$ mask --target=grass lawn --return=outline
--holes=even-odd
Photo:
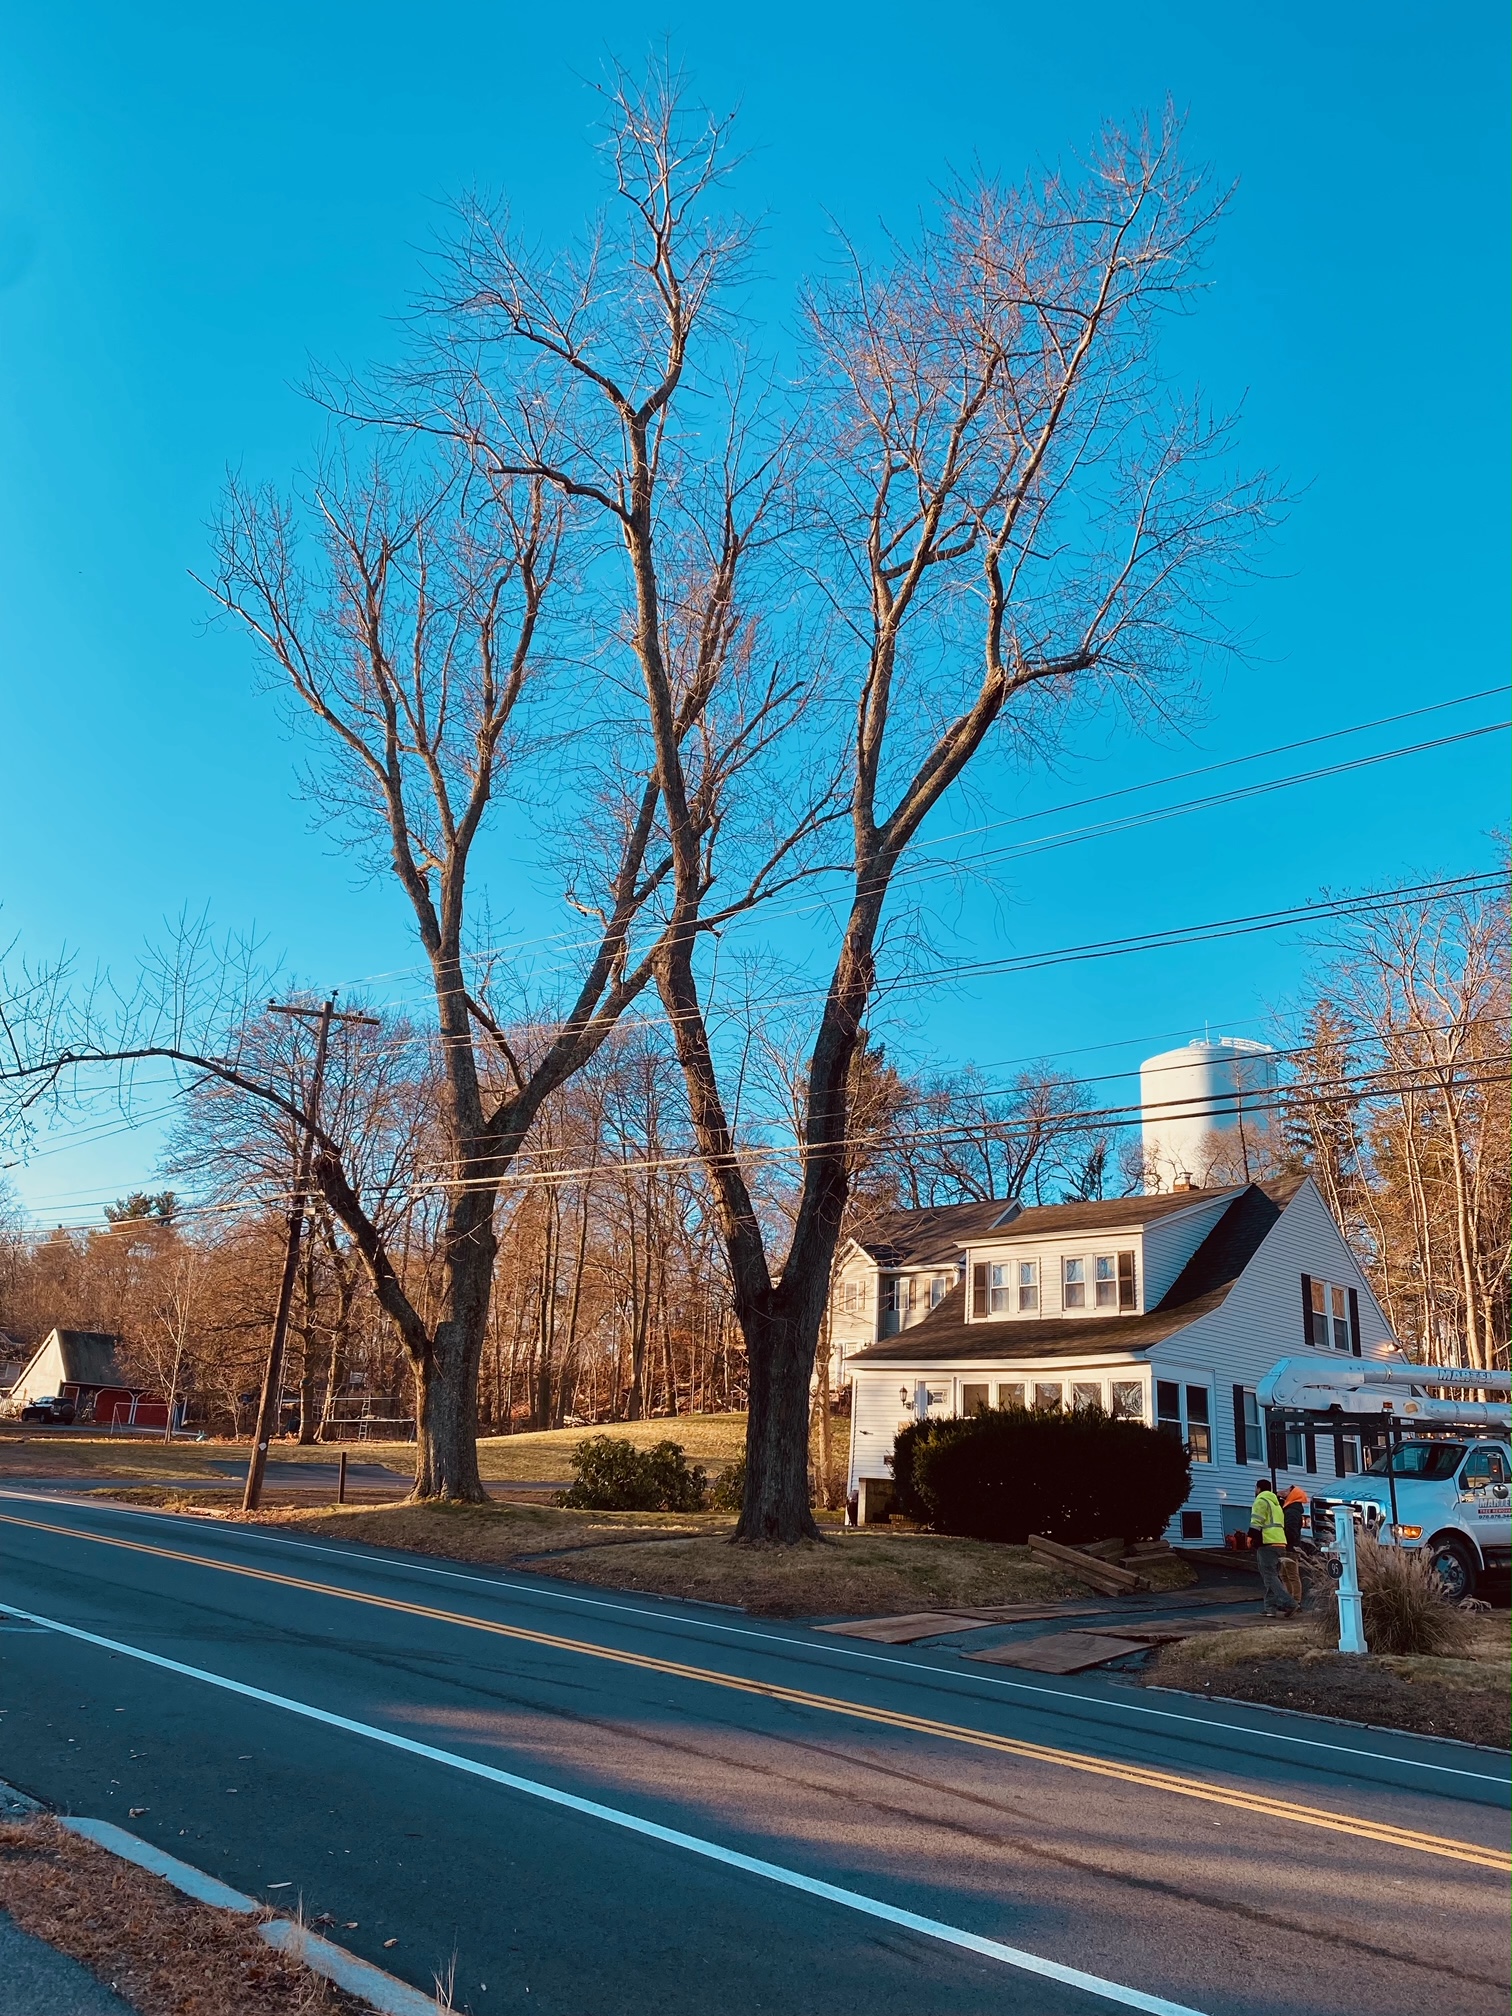
[[[218,1474],[207,1467],[209,1461],[246,1461],[250,1440],[164,1443],[128,1436],[90,1435],[45,1431],[28,1433],[0,1430],[0,1476],[102,1474],[147,1480],[207,1480]],[[681,1444],[690,1460],[716,1472],[744,1452],[745,1415],[733,1414],[679,1417],[479,1439],[479,1469],[486,1482],[571,1482],[570,1453],[587,1435],[605,1433],[626,1439],[643,1448],[667,1438]],[[354,1463],[381,1463],[405,1477],[413,1473],[415,1444],[375,1442],[309,1445],[279,1440],[270,1449],[271,1462],[330,1465],[343,1445]]]
[[[1506,1613],[1478,1617],[1465,1656],[1343,1655],[1322,1639],[1317,1624],[1281,1623],[1202,1635],[1163,1649],[1141,1676],[1145,1684],[1290,1708],[1503,1748],[1509,1745],[1509,1698],[1512,1694],[1512,1650]]]
[[[772,1616],[856,1616],[1046,1600],[1089,1593],[1074,1571],[1032,1556],[1028,1549],[926,1534],[834,1528],[820,1540],[789,1549],[731,1545],[732,1514],[591,1513],[518,1503],[473,1507],[403,1504],[334,1507],[276,1506],[257,1515],[257,1521],[324,1537],[538,1572],[602,1586],[729,1604]],[[223,1497],[157,1486],[111,1492],[120,1499],[236,1517]],[[1173,1561],[1157,1571],[1162,1587],[1182,1586],[1193,1578],[1187,1565]]]

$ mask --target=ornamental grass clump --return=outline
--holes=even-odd
[[[1425,1550],[1381,1546],[1371,1535],[1360,1531],[1355,1538],[1365,1641],[1371,1653],[1451,1657],[1463,1652],[1472,1634],[1471,1622],[1446,1598],[1434,1562]],[[1330,1608],[1333,1631],[1337,1632],[1337,1593]]]
[[[1023,1545],[1031,1533],[1075,1545],[1117,1534],[1130,1540],[1157,1538],[1190,1494],[1190,1460],[1184,1443],[1168,1434],[1091,1409],[1069,1412],[982,1409],[969,1419],[927,1420],[911,1424],[898,1435],[893,1458],[897,1510],[942,1532]]]
[[[624,1438],[599,1435],[584,1438],[570,1458],[576,1481],[558,1498],[563,1507],[595,1511],[693,1512],[703,1508],[707,1476],[702,1466],[688,1464],[681,1444],[665,1439],[644,1450]]]

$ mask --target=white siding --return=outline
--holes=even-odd
[[[30,1403],[39,1398],[59,1395],[64,1381],[64,1370],[61,1344],[54,1330],[44,1341],[11,1390],[9,1402],[16,1407]]]
[[[1193,1465],[1193,1490],[1186,1509],[1203,1513],[1203,1543],[1221,1541],[1225,1505],[1236,1515],[1250,1503],[1260,1466],[1239,1462],[1235,1447],[1234,1386],[1254,1388],[1278,1359],[1308,1351],[1302,1320],[1301,1278],[1304,1273],[1358,1289],[1362,1353],[1382,1358],[1395,1355],[1392,1335],[1361,1272],[1313,1183],[1304,1183],[1220,1307],[1152,1348],[1149,1354],[1154,1378],[1208,1379],[1212,1387],[1214,1463]],[[1315,1476],[1327,1486],[1335,1477],[1331,1442],[1319,1439]],[[1306,1468],[1283,1473],[1308,1490]],[[1318,1360],[1338,1362],[1344,1354],[1318,1350]],[[1172,1540],[1180,1539],[1179,1516],[1167,1531]]]
[[[1202,1544],[1221,1544],[1226,1507],[1233,1523],[1245,1524],[1261,1467],[1237,1460],[1233,1400],[1234,1386],[1254,1388],[1278,1359],[1307,1351],[1302,1318],[1301,1278],[1305,1274],[1357,1289],[1362,1348],[1366,1356],[1397,1356],[1386,1320],[1316,1188],[1309,1180],[1302,1185],[1221,1305],[1139,1355],[1089,1353],[1082,1363],[1017,1359],[856,1367],[852,1476],[886,1477],[895,1434],[912,1414],[912,1396],[918,1383],[953,1383],[953,1412],[963,1383],[1060,1381],[1068,1389],[1077,1380],[1148,1377],[1146,1420],[1155,1422],[1154,1381],[1164,1379],[1208,1390],[1213,1461],[1193,1464],[1193,1486],[1185,1511],[1202,1513]],[[1325,1488],[1334,1478],[1332,1446],[1320,1438],[1315,1476]],[[1283,1474],[1309,1489],[1309,1474],[1301,1469]],[[1166,1531],[1178,1544],[1183,1536],[1179,1514]],[[1204,1235],[1217,1215],[1203,1212],[1199,1229]],[[1320,1361],[1338,1361],[1342,1354],[1319,1350]]]
[[[900,1400],[900,1391],[912,1394],[918,1376],[908,1370],[857,1367],[853,1377],[853,1403],[851,1457],[849,1489],[853,1491],[858,1477],[883,1478],[891,1477],[890,1461],[896,1436],[912,1417],[910,1399]]]

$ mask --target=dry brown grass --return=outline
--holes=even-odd
[[[1036,1559],[1026,1549],[923,1534],[836,1530],[822,1540],[787,1549],[729,1544],[734,1521],[730,1514],[599,1514],[520,1504],[465,1508],[406,1504],[377,1508],[288,1509],[265,1515],[268,1522],[326,1536],[474,1562],[539,1569],[541,1573],[600,1585],[732,1605],[769,1615],[881,1615],[899,1611],[1046,1600],[1087,1591],[1072,1570]],[[1163,1566],[1164,1586],[1180,1586],[1193,1578],[1184,1563]]]
[[[163,1880],[68,1832],[48,1816],[0,1822],[0,1905],[21,1928],[82,1963],[144,2016],[371,2016],[370,2007],[324,1981],[289,1956],[274,1952],[258,1934],[255,1920],[207,1906],[181,1895]]]
[[[1509,1745],[1509,1699],[1512,1695],[1512,1651],[1505,1612],[1465,1619],[1462,1651],[1455,1657],[1392,1654],[1342,1655],[1317,1619],[1204,1634],[1163,1649],[1140,1677],[1148,1684],[1290,1708],[1503,1748]]]

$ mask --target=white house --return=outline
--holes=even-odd
[[[1167,1531],[1172,1541],[1214,1544],[1247,1523],[1257,1472],[1267,1456],[1255,1388],[1278,1359],[1304,1351],[1401,1358],[1384,1314],[1312,1179],[1304,1178],[1026,1209],[998,1202],[892,1214],[849,1242],[837,1266],[830,1336],[853,1388],[851,1486],[863,1505],[884,1497],[895,1436],[914,1418],[968,1414],[981,1406],[1099,1407],[1180,1436],[1192,1453],[1192,1494]],[[1298,1482],[1347,1474],[1361,1463],[1358,1438],[1340,1433],[1331,1444],[1296,1434],[1278,1454]]]

